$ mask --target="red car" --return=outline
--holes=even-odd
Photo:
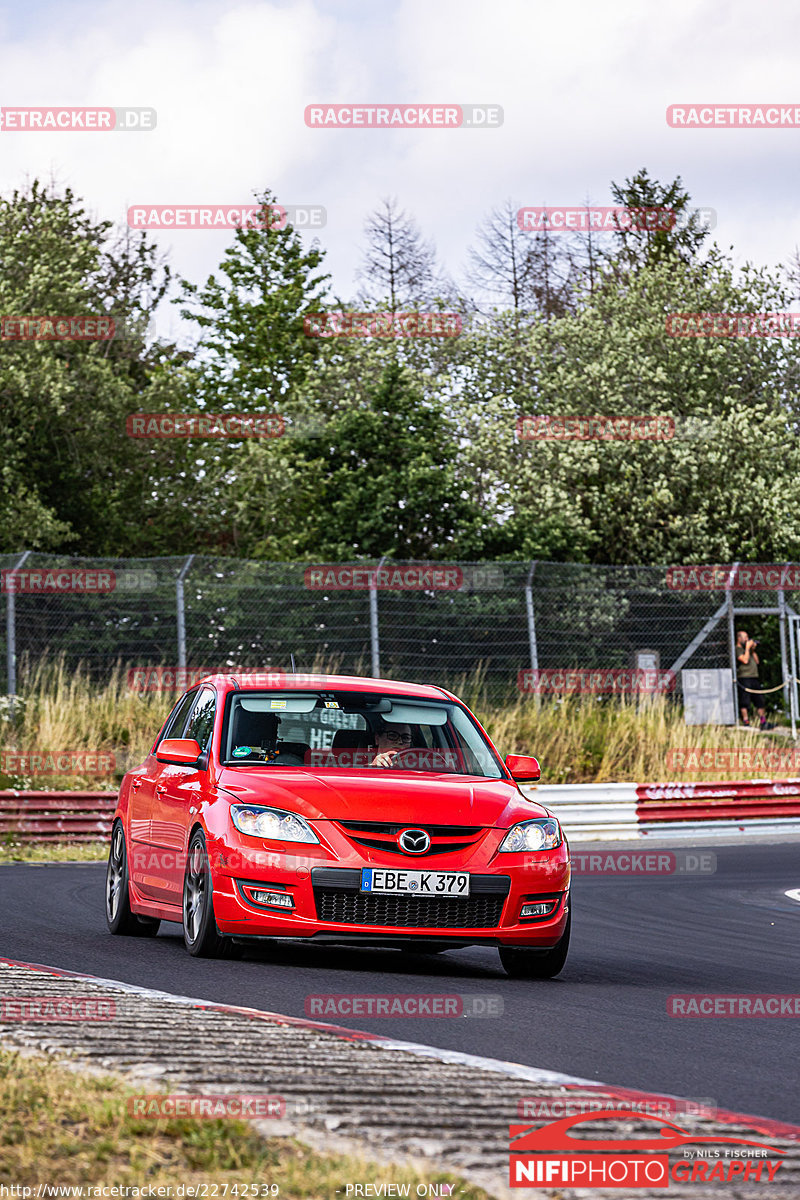
[[[234,956],[252,938],[286,938],[392,946],[421,953],[472,945],[497,946],[506,972],[522,978],[551,978],[564,967],[570,937],[568,846],[556,817],[520,792],[516,781],[540,778],[536,758],[510,755],[504,763],[476,719],[454,695],[438,687],[345,676],[214,676],[202,680],[176,703],[145,761],[123,778],[113,823],[106,886],[106,917],[111,933],[153,936],[162,920],[182,922],[186,949],[194,956]]]

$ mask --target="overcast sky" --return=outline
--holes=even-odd
[[[320,235],[338,294],[352,295],[365,215],[385,196],[396,196],[436,244],[444,267],[460,279],[467,247],[486,212],[509,196],[522,205],[609,204],[609,185],[644,167],[662,182],[680,174],[697,205],[717,210],[715,238],[741,261],[776,264],[800,243],[800,129],[669,129],[666,107],[679,102],[800,104],[800,8],[795,1],[675,0],[664,6],[638,0],[574,0],[566,6],[540,0],[255,0],[251,2],[30,2],[26,6],[5,4],[0,15],[0,97],[4,106],[72,105],[151,106],[158,111],[158,128],[150,133],[1,132],[0,174],[5,195],[34,175],[71,185],[97,216],[125,223],[129,204],[242,203],[267,186],[286,204],[317,204],[327,209],[327,225]],[[504,124],[495,129],[309,129],[304,122],[304,106],[316,102],[491,103],[503,106]],[[178,273],[200,282],[218,263],[232,233],[188,229],[155,233]],[[177,334],[180,323],[176,310],[159,332]]]

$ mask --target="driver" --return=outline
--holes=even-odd
[[[377,754],[368,765],[382,767],[391,767],[394,759],[400,750],[407,748],[411,745],[411,730],[409,724],[388,725],[384,722],[376,734],[376,744]]]

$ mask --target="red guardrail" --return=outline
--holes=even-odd
[[[800,818],[800,778],[780,781],[729,781],[689,783],[629,784],[636,797],[637,824],[658,822]],[[117,792],[41,791],[0,791],[0,836],[11,834],[25,841],[86,842],[109,836]],[[587,814],[591,815],[591,806],[587,804]]]
[[[783,781],[730,781],[636,785],[638,822],[739,819],[794,818],[800,816],[800,779],[788,779]]]
[[[117,792],[75,791],[0,791],[0,837],[11,834],[22,841],[89,842],[110,836],[111,821],[116,804]]]

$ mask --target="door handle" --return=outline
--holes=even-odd
[[[131,790],[135,792],[139,789],[142,784],[143,780],[139,777],[134,777],[131,783]]]
[[[155,788],[156,794],[161,794],[165,793],[167,789],[165,785],[161,784],[157,784]]]

